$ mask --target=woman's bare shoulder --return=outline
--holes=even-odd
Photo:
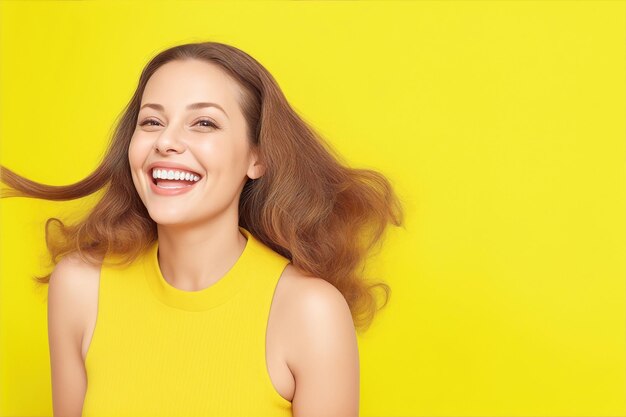
[[[53,286],[61,288],[84,288],[87,281],[92,281],[98,278],[100,274],[102,259],[95,259],[93,264],[84,260],[76,251],[66,255],[57,262],[51,274],[49,283],[51,287]]]
[[[349,305],[343,295],[334,285],[322,278],[310,276],[294,267],[289,266],[281,280],[285,277],[282,303],[282,327],[285,357],[286,362],[296,381],[297,410],[316,410],[325,415],[358,415],[359,395],[359,357],[356,333]]]
[[[285,269],[281,277],[281,284],[285,289],[284,293],[285,297],[294,302],[298,303],[305,300],[318,297],[327,298],[343,298],[343,296],[337,288],[325,279],[308,274],[301,269],[290,263]]]
[[[283,327],[293,340],[301,341],[302,332],[318,328],[320,324],[329,322],[334,326],[340,323],[349,334],[354,330],[349,306],[343,295],[333,284],[322,278],[309,275],[290,263],[281,276],[280,289],[280,309],[283,313]]]
[[[97,300],[101,265],[92,264],[81,258],[79,254],[75,252],[63,257],[55,266],[50,276],[48,294],[49,308],[66,311],[66,315],[71,322],[67,325],[72,325],[76,334],[82,337],[89,314]],[[70,319],[69,316],[75,317]]]

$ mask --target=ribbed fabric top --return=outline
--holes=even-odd
[[[82,412],[83,417],[118,416],[216,416],[283,417],[292,416],[291,403],[276,391],[268,374],[265,355],[265,338],[270,309],[276,285],[289,260],[267,247],[242,226],[238,228],[248,241],[243,252],[233,267],[216,283],[199,291],[186,291],[173,287],[164,279],[158,261],[158,241],[128,267],[103,266],[101,272],[96,326],[85,362],[88,385]]]

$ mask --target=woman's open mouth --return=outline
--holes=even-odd
[[[193,174],[189,175],[176,175],[179,179],[172,178],[171,174],[168,179],[162,172],[158,174],[153,174],[149,179],[150,181],[150,188],[155,194],[167,196],[178,195],[189,191],[202,179],[197,175],[193,176]],[[157,175],[160,177],[155,177]]]

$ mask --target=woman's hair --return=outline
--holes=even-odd
[[[363,264],[368,253],[381,239],[388,223],[403,226],[403,208],[389,181],[381,174],[373,170],[349,168],[316,131],[303,120],[290,105],[272,75],[256,60],[238,48],[220,42],[200,42],[174,46],[157,54],[142,71],[137,88],[117,122],[106,151],[99,166],[89,176],[74,184],[59,186],[46,185],[32,181],[0,165],[0,180],[12,188],[0,190],[0,197],[30,197],[51,200],[69,200],[84,197],[101,190],[104,194],[84,218],[73,224],[66,225],[58,218],[48,218],[45,227],[46,244],[54,265],[63,256],[75,251],[84,260],[94,265],[101,264],[105,254],[121,256],[121,264],[130,264],[157,239],[157,228],[138,195],[131,177],[128,155],[129,145],[135,129],[142,95],[149,79],[159,67],[170,61],[196,59],[217,65],[239,84],[243,92],[239,103],[246,120],[250,145],[265,165],[265,174],[256,180],[248,179],[243,188],[239,204],[239,223],[263,243],[287,258],[307,275],[323,278],[339,289],[349,305],[357,332],[367,330],[378,310],[387,305],[391,288],[384,282],[368,283],[363,276]],[[384,301],[379,309],[376,300],[375,287],[384,289]],[[51,274],[34,278],[37,284],[48,283]],[[58,224],[59,233],[50,233],[51,223]]]

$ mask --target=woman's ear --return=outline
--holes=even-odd
[[[251,161],[248,169],[247,176],[252,179],[257,179],[264,175],[265,171],[265,165],[260,162],[256,153],[251,151]]]

